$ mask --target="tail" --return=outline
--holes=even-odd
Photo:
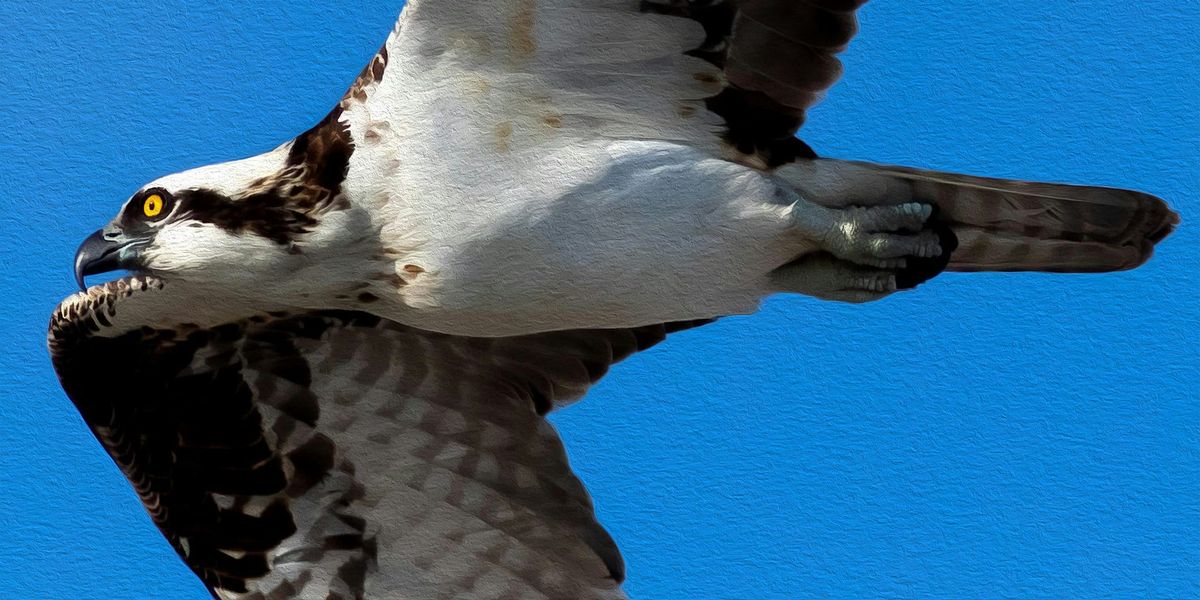
[[[780,173],[818,202],[828,204],[874,204],[915,201],[937,205],[935,228],[948,227],[959,242],[944,269],[956,271],[1104,272],[1126,270],[1140,266],[1150,258],[1155,244],[1167,236],[1179,222],[1179,216],[1160,199],[1145,193],[1119,189],[996,179],[858,162],[819,159],[802,166],[797,162],[798,173]]]

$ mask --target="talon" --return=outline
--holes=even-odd
[[[913,202],[901,205],[901,211],[910,215],[919,217],[922,223],[932,216],[933,206],[931,205]]]
[[[924,245],[918,249],[917,255],[922,258],[933,258],[942,255],[942,249],[940,245],[936,240],[933,243]]]
[[[906,259],[928,259],[941,256],[943,252],[937,236],[926,224],[934,213],[935,205],[917,202],[907,202],[889,206],[848,207],[834,213],[816,238],[820,240],[822,248],[839,258],[864,266],[884,270],[901,270],[907,268],[909,263]]]

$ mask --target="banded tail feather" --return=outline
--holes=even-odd
[[[958,241],[944,270],[967,272],[990,271],[1031,271],[1073,273],[1111,272],[1137,268],[1151,257],[1155,244],[1168,236],[1181,219],[1162,199],[1143,192],[1113,188],[999,179],[853,161],[823,159],[787,166],[779,172],[811,199],[827,205],[876,205],[915,201],[936,205],[935,226],[948,227]]]

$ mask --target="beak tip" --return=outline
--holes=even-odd
[[[76,254],[74,264],[74,273],[76,282],[82,291],[87,291],[85,276],[114,270],[120,268],[120,259],[116,251],[120,249],[119,245],[106,241],[102,230],[91,234],[80,246]]]
[[[83,252],[81,251],[76,253],[74,264],[74,274],[75,280],[81,291],[86,291],[85,276],[85,266],[86,258]]]

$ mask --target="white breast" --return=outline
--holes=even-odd
[[[427,177],[396,170],[393,190],[379,207],[385,239],[409,242],[396,264],[399,271],[414,265],[422,272],[397,290],[402,304],[394,318],[418,327],[459,334],[496,335],[581,327],[615,327],[752,312],[765,292],[765,275],[797,254],[794,240],[786,239],[787,209],[795,195],[781,193],[774,177],[736,164],[708,157],[693,149],[665,142],[593,142],[567,147],[556,159],[532,163],[521,177],[482,188],[476,196],[469,187],[456,187],[451,175]]]
[[[629,13],[624,3],[599,3],[592,6],[611,43],[601,48],[576,48],[554,40],[593,40],[577,30],[592,27],[568,11],[548,11],[536,21],[537,49],[527,54],[508,43],[514,24],[445,14],[437,32],[422,32],[423,20],[404,22],[387,44],[392,59],[381,81],[366,88],[367,101],[349,104],[344,115],[357,146],[344,187],[352,201],[367,208],[376,219],[384,248],[396,261],[397,280],[376,285],[383,300],[368,309],[414,326],[458,334],[495,335],[577,327],[616,327],[754,311],[763,292],[765,274],[797,254],[795,246],[781,240],[787,206],[796,198],[770,175],[720,159],[719,120],[701,105],[718,88],[719,69],[683,53],[704,36],[698,24],[681,29],[679,19]],[[646,32],[629,28],[655,28],[662,46],[636,43]]]

